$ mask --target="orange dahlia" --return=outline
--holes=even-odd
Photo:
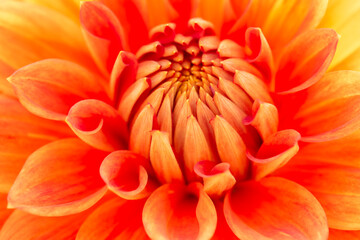
[[[55,239],[99,240],[104,239],[204,239],[285,240],[360,239],[360,146],[360,62],[360,28],[360,4],[349,0],[288,0],[98,0],[91,1],[1,0],[0,8],[0,240]]]

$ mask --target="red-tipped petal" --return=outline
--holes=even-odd
[[[151,135],[150,158],[151,164],[156,174],[158,179],[163,183],[180,182],[184,181],[182,173],[176,158],[170,144],[168,134],[163,132],[157,131],[153,131]]]
[[[88,100],[83,100],[75,104],[69,111],[68,115],[65,120],[70,127],[78,137],[91,146],[100,150],[107,151],[112,151],[125,148],[127,144],[128,133],[126,124],[117,111],[109,105],[99,100],[87,99]]]
[[[84,36],[91,53],[95,61],[104,74],[108,74],[112,71],[116,57],[121,49],[128,50],[127,42],[125,40],[123,28],[115,14],[107,7],[103,4],[96,1],[86,1],[81,4],[80,13],[80,19],[82,26]]]
[[[145,204],[143,212],[143,223],[148,236],[153,239],[197,239],[201,240],[206,239],[210,239],[213,235],[215,231],[217,218],[216,215],[216,210],[211,199],[207,195],[204,191],[200,183],[193,183],[188,186],[180,185],[164,185],[156,190],[148,199]]]
[[[147,159],[138,154],[132,152],[130,151],[122,150],[113,152],[106,157],[102,163],[100,169],[100,174],[102,178],[107,185],[109,189],[121,197],[127,199],[138,199],[146,197],[156,188],[156,184],[151,178],[148,173],[150,167]]]
[[[104,157],[105,153],[93,149],[84,143],[77,139],[69,138],[70,139],[59,140],[46,145],[33,153],[27,160],[11,189],[8,197],[9,207],[22,209],[33,214],[47,216],[60,216],[67,215],[83,211],[95,204],[105,193],[106,189],[99,173],[100,164]]]
[[[321,206],[314,196],[303,187],[293,182],[280,178],[265,178],[258,182],[253,181],[240,183],[233,191],[228,193],[225,199],[224,206],[224,211],[225,217],[230,227],[238,238],[250,240],[265,240],[272,239],[283,240],[287,239],[308,240],[325,240],[328,236],[328,227],[325,213]]]
[[[300,138],[300,134],[294,130],[288,129],[290,130],[283,130],[275,133],[270,136],[264,141],[259,150],[255,156],[248,152],[247,155],[250,160],[253,161],[252,170],[252,174],[253,178],[258,179],[262,178],[270,173],[283,166],[298,152],[299,148],[298,142]]]
[[[230,169],[235,178],[239,179],[243,179],[247,177],[248,161],[246,157],[246,147],[241,137],[231,125],[223,118],[217,115],[211,122],[214,130],[217,149],[222,162],[226,162],[230,164]]]
[[[107,102],[107,97],[99,79],[86,69],[74,63],[68,61],[56,59],[47,59],[31,64],[20,69],[11,76],[8,79],[13,86],[22,104],[32,113],[41,117],[56,120],[64,120],[71,106],[82,99],[91,98],[103,99]]]
[[[209,161],[200,161],[195,165],[194,170],[196,174],[203,178],[204,184],[204,191],[210,196],[215,197],[221,197],[223,194],[234,186],[236,182],[236,180],[230,171],[230,163],[221,163],[217,164],[213,162]]]
[[[111,239],[126,240],[149,239],[145,232],[142,222],[141,215],[144,202],[142,201],[126,201],[115,197],[101,205],[84,221],[79,230],[76,237],[76,240],[104,240]]]
[[[303,34],[298,37],[289,44],[285,49],[281,57],[281,58],[275,79],[275,91],[281,94],[293,93],[307,88],[316,83],[325,73],[330,64],[335,52],[339,37],[335,31],[331,29],[316,29]]]

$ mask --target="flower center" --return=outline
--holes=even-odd
[[[263,73],[245,59],[245,49],[230,40],[219,41],[211,24],[201,19],[191,19],[187,29],[184,34],[178,33],[174,24],[167,24],[156,27],[149,33],[153,42],[140,48],[136,55],[138,62],[137,80],[125,93],[120,102],[119,111],[130,113],[124,117],[131,122],[130,149],[151,159],[151,154],[154,143],[153,133],[165,135],[168,142],[174,150],[174,157],[185,175],[188,181],[196,181],[199,177],[200,167],[196,164],[205,161],[215,164],[223,162],[229,163],[231,172],[237,180],[248,178],[248,161],[246,157],[246,151],[255,152],[261,144],[261,139],[253,127],[247,124],[245,118],[252,115],[252,107],[254,102],[253,93],[246,84],[247,81],[262,81]],[[125,109],[133,106],[131,113]]]

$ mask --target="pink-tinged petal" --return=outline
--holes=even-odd
[[[76,240],[105,240],[109,239],[126,240],[149,239],[145,232],[142,222],[141,215],[144,202],[142,201],[128,201],[115,197],[106,202],[98,207],[84,222],[77,233]]]
[[[353,240],[360,239],[360,231],[346,231],[340,230],[330,229],[329,234],[329,239],[327,240]]]
[[[204,191],[202,185],[199,183],[192,183],[187,186],[174,184],[168,185],[164,185],[156,190],[147,200],[144,207],[142,217],[145,230],[149,237],[153,239],[197,239],[202,240],[211,238],[215,232],[217,219],[216,214],[216,210],[211,199],[209,197]]]
[[[248,161],[246,157],[246,147],[241,137],[231,125],[224,118],[217,115],[214,119],[210,122],[212,126],[214,131],[216,144],[219,155],[222,162],[230,163],[230,169],[232,173],[236,179],[243,179],[247,177]]]
[[[146,61],[144,61],[139,64],[138,70],[136,75],[136,79],[137,79],[141,78],[146,77],[160,70],[161,66],[158,62],[150,60]]]
[[[173,136],[173,129],[172,110],[172,106],[173,102],[170,98],[170,97],[169,93],[167,93],[162,103],[158,113],[157,118],[160,128],[160,129],[162,132],[166,132],[168,135],[169,143],[172,144]]]
[[[184,92],[177,102],[175,107],[173,116],[175,128],[174,135],[174,149],[177,156],[183,156],[184,152],[184,148],[185,138],[186,131],[183,130],[186,129],[186,128],[188,116],[189,117],[192,115],[190,105],[188,100],[185,101],[185,97],[186,93]],[[182,99],[186,102],[182,102],[181,100]],[[177,112],[178,109],[178,114]]]
[[[262,77],[262,75],[258,69],[243,59],[239,58],[229,58],[222,61],[221,62],[222,65],[224,70],[234,73],[235,73],[238,71],[244,71],[254,75],[260,78]],[[232,76],[224,79],[232,80],[233,78]]]
[[[35,151],[27,160],[11,189],[8,197],[9,207],[22,209],[33,214],[45,216],[60,216],[67,215],[83,211],[95,204],[105,193],[106,189],[99,173],[100,164],[104,157],[105,153],[93,149],[84,143],[77,139],[70,138],[53,142]]]
[[[251,27],[246,30],[245,37],[246,41],[246,45],[251,52],[248,56],[248,61],[256,66],[261,70],[265,77],[269,84],[272,79],[273,74],[274,70],[274,62],[272,52],[268,43],[265,37],[260,28],[255,28]]]
[[[300,134],[294,130],[288,129],[290,130],[283,130],[275,133],[271,135],[264,141],[256,155],[254,157],[249,151],[247,154],[248,158],[253,162],[252,169],[252,177],[257,180],[262,178],[285,165],[298,151],[299,149],[298,141],[300,140]]]
[[[91,98],[102,99],[108,101],[104,88],[96,75],[94,75],[86,69],[72,62],[56,59],[47,59],[26,66],[18,70],[11,76],[8,79],[15,89],[21,103],[32,113],[41,117],[54,120],[64,120],[71,106],[82,99]]]
[[[110,93],[113,99],[114,105],[118,106],[120,100],[124,94],[127,89],[135,82],[138,68],[138,63],[136,58],[134,54],[130,53],[131,52],[120,51],[114,64],[114,67],[111,73],[110,80]]]
[[[50,239],[57,240],[70,240],[75,239],[78,230],[82,223],[86,218],[89,213],[87,212],[68,216],[56,217],[46,217],[38,216],[27,213],[20,210],[15,210],[5,223],[0,233],[0,239],[5,240],[33,239],[42,240]]]
[[[194,171],[194,167],[197,162],[205,160],[213,160],[213,155],[212,157],[211,152],[204,135],[199,124],[196,119],[192,114],[191,116],[187,118],[186,123],[186,128],[182,130],[185,130],[184,143],[184,149],[183,153],[184,159],[185,174],[188,180],[193,180],[198,178]]]
[[[302,134],[302,141],[309,142],[317,142],[334,140],[348,135],[360,128],[360,73],[351,71],[339,71],[335,72],[327,73],[318,83],[307,89],[304,103],[294,101],[291,105],[281,110],[283,114],[289,114],[288,109],[300,107],[292,119],[290,125]]]
[[[0,192],[7,193],[15,180],[23,165],[27,157],[38,148],[52,141],[62,138],[73,136],[64,122],[52,121],[34,116],[30,113],[15,99],[8,97],[0,96],[0,124],[1,128],[0,137]]]
[[[102,163],[100,169],[100,174],[102,178],[107,185],[109,189],[121,197],[127,199],[138,199],[146,197],[156,188],[156,184],[149,174],[150,165],[147,159],[140,155],[126,150],[121,150],[113,152],[106,157]]]
[[[264,141],[271,135],[277,132],[279,120],[278,111],[275,105],[257,100],[253,103],[252,115],[244,119],[244,124],[253,126],[258,132]]]
[[[204,186],[204,191],[210,196],[214,198],[221,197],[224,193],[232,188],[236,184],[236,180],[230,171],[230,163],[221,163],[217,164],[213,162],[209,161],[200,161],[194,166],[194,170],[196,174],[203,178]]]
[[[97,149],[110,152],[119,149],[123,149],[127,146],[128,132],[126,124],[118,112],[111,106],[101,101],[92,99],[87,99],[79,102],[72,106],[65,120],[69,126],[79,138],[88,144]]]
[[[156,130],[152,132],[151,136],[150,157],[150,161],[156,175],[160,182],[164,183],[179,182],[183,182],[184,180],[181,169],[170,144],[169,139],[169,134],[162,132]]]
[[[328,160],[319,158],[318,154],[321,155],[321,148],[312,156],[308,156],[300,154],[287,165],[273,174],[280,176],[296,182],[305,187],[316,197],[323,207],[327,216],[329,227],[342,230],[358,230],[360,227],[360,193],[360,185],[359,181],[360,177],[359,161],[357,156],[349,157],[355,166],[350,166],[342,158],[333,160],[332,152],[331,145],[329,148]],[[313,147],[315,147],[319,144],[315,143]]]
[[[308,88],[322,78],[329,66],[334,55],[339,37],[335,31],[331,29],[316,29],[303,34],[292,41],[285,49],[281,56],[275,80],[275,91],[281,94],[293,93]]]
[[[149,104],[145,107],[144,107],[137,117],[132,126],[130,136],[129,149],[139,154],[148,159],[149,155],[151,140],[151,132],[153,129],[156,121],[156,117],[154,108]]]
[[[325,213],[320,204],[312,194],[303,187],[295,183],[282,178],[265,178],[258,182],[255,181],[243,182],[226,195],[224,203],[224,214],[227,221],[234,234],[241,239],[254,240],[266,240],[270,239],[285,240],[291,239],[302,240],[326,240],[328,236],[328,227]]]
[[[264,81],[255,75],[245,71],[238,71],[238,69],[235,73],[234,78],[234,83],[241,87],[253,100],[257,99],[261,101],[271,103],[273,102],[271,96],[270,96],[268,87],[265,85]]]
[[[6,221],[7,219],[13,211],[12,209],[7,209],[7,194],[3,193],[0,193],[0,240],[1,238],[1,230],[3,225]]]
[[[242,47],[235,42],[231,40],[227,39],[221,41],[217,50],[218,53],[220,57],[225,58],[243,58],[245,57],[245,53],[243,47]]]
[[[124,31],[117,17],[110,9],[100,2],[94,1],[86,1],[81,4],[80,13],[80,19],[83,31],[84,37],[91,53],[96,63],[105,75],[109,73],[113,70],[114,63],[120,50],[128,50],[128,46],[124,36]]]

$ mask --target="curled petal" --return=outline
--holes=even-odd
[[[172,149],[169,141],[169,137],[167,133],[161,132],[156,130],[152,132],[151,136],[150,157],[151,164],[159,180],[163,183],[180,182],[184,182],[183,176],[181,170],[174,153]]]
[[[64,120],[71,106],[82,99],[89,98],[103,99],[108,102],[106,94],[97,77],[87,70],[79,65],[68,61],[55,59],[47,59],[31,64],[20,69],[11,76],[8,79],[13,86],[22,104],[32,113],[41,117],[56,120]]]
[[[134,54],[124,51],[120,51],[114,64],[114,67],[111,73],[110,80],[110,89],[113,100],[115,106],[118,106],[119,101],[123,95],[126,90],[134,83],[137,78],[136,77],[138,67],[138,63]]]
[[[280,178],[265,178],[258,182],[253,181],[240,183],[230,192],[226,196],[224,203],[224,215],[230,227],[236,236],[241,239],[254,240],[265,240],[272,239],[283,240],[287,239],[316,240],[325,240],[328,236],[328,227],[325,213],[321,206],[314,196],[303,187],[291,181]]]
[[[125,41],[123,29],[117,17],[110,9],[100,2],[94,1],[86,1],[81,4],[80,13],[80,19],[82,26],[84,36],[91,53],[99,68],[106,74],[110,73],[112,71],[114,63],[119,52],[121,49],[127,50],[128,48],[126,41]]]
[[[203,178],[204,184],[204,191],[210,196],[215,197],[219,197],[223,195],[226,191],[230,189],[235,185],[236,181],[234,177],[230,171],[230,163],[225,163],[215,164],[214,162],[208,161],[200,161],[195,165],[194,170],[196,174]]]
[[[278,113],[278,111],[275,105],[269,103],[265,103],[258,100],[256,100],[253,104],[253,112],[251,117],[248,117],[244,119],[244,124],[247,125],[251,125],[256,128],[256,129],[261,136],[263,140],[265,140],[271,135],[276,132],[277,132],[279,120]]]
[[[112,151],[125,148],[128,135],[128,133],[126,124],[117,111],[109,105],[99,100],[87,99],[88,100],[83,100],[75,104],[70,110],[65,120],[70,127],[79,138],[95,148],[105,151]]]
[[[19,208],[33,214],[45,216],[60,216],[67,215],[83,211],[95,204],[105,193],[106,189],[99,174],[99,170],[100,164],[105,155],[105,153],[93,149],[84,143],[77,139],[70,138],[53,142],[44,146],[33,153],[27,160],[11,189],[8,196],[8,207],[15,208]]]
[[[200,183],[192,183],[187,186],[174,184],[168,185],[164,185],[156,190],[148,199],[145,204],[142,217],[145,230],[149,237],[153,239],[210,239],[215,232],[217,219],[216,214],[216,210],[211,199],[209,197],[204,191]]]
[[[148,171],[150,168],[148,161],[140,155],[130,151],[122,150],[113,152],[106,157],[102,163],[100,169],[100,174],[102,178],[107,185],[109,189],[121,197],[127,199],[138,199],[143,198],[147,196],[156,188],[156,184],[151,178],[148,173]]]
[[[252,174],[255,179],[259,179],[265,176],[279,168],[283,166],[298,152],[299,148],[298,142],[300,139],[300,134],[294,130],[288,130],[279,131],[273,134],[266,139],[261,146],[255,157],[251,153],[247,153],[248,158],[253,161],[252,170]]]
[[[168,23],[160,25],[159,25],[151,29],[149,33],[151,41],[158,41],[163,44],[169,43],[173,41],[175,37],[175,29],[176,25],[173,23]]]
[[[307,88],[316,83],[325,73],[331,62],[334,55],[339,37],[335,31],[331,29],[316,29],[303,34],[298,37],[289,44],[285,49],[281,57],[275,80],[275,91],[281,94],[286,94],[296,92]]]

